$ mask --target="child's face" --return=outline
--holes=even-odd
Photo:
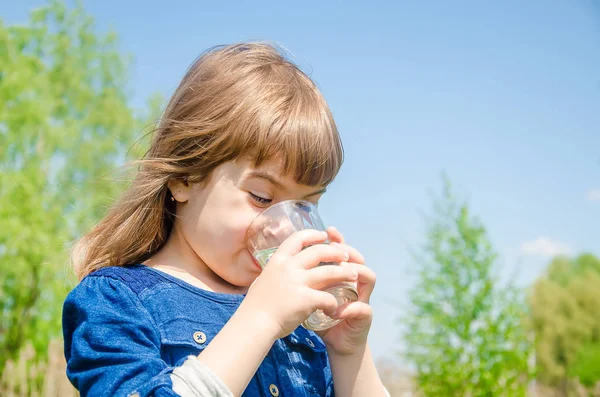
[[[248,287],[262,271],[254,262],[245,245],[245,237],[247,229],[258,214],[271,205],[284,200],[295,199],[303,199],[316,203],[326,189],[322,186],[309,186],[297,184],[290,176],[282,176],[281,162],[277,160],[266,162],[255,168],[250,161],[241,159],[234,162],[225,163],[215,169],[206,185],[192,184],[186,186],[179,184],[170,188],[176,195],[179,190],[178,200],[187,199],[186,203],[178,205],[176,225],[179,234],[191,249],[188,260],[193,261],[199,266],[205,265],[227,283],[241,287]]]

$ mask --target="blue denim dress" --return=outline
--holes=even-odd
[[[181,365],[189,355],[198,355],[211,341],[239,307],[244,295],[225,294],[206,291],[152,268],[140,264],[126,267],[110,267],[99,270],[86,277],[68,295],[63,306],[63,327],[65,355],[67,362],[67,376],[83,396],[178,396],[173,390],[170,375],[174,368]],[[298,327],[292,334],[276,341],[250,382],[243,395],[248,397],[319,396],[334,396],[332,377],[325,346],[322,341],[314,332]]]

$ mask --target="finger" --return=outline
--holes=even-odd
[[[336,298],[330,293],[317,290],[313,290],[311,294],[309,299],[313,302],[313,310],[321,310],[327,315],[333,315],[338,307],[338,302]]]
[[[358,273],[354,268],[348,267],[343,267],[336,265],[323,265],[311,269],[306,272],[306,281],[309,286],[314,289],[322,289],[329,285],[342,282],[352,282],[357,281]]]
[[[364,264],[365,262],[364,257],[358,250],[351,246],[344,243],[340,243],[334,242],[330,244],[339,247],[350,254],[349,262],[352,262],[360,264]]]
[[[332,318],[356,321],[361,321],[370,322],[372,319],[372,310],[371,306],[366,303],[357,301],[355,302],[350,302],[339,306],[332,314]]]
[[[376,282],[376,275],[374,271],[366,266],[361,264],[345,262],[340,262],[340,267],[352,268],[352,269],[356,270],[358,275],[357,279],[357,283],[358,301],[367,303],[370,301],[370,297],[374,289]]]
[[[322,262],[332,262],[337,263],[348,260],[349,254],[337,247],[327,244],[318,244],[309,247],[296,254],[293,258],[294,263],[305,269],[313,268]]]
[[[284,257],[288,258],[297,254],[306,247],[311,245],[323,243],[327,238],[326,232],[314,230],[315,229],[306,229],[299,231],[292,234],[282,242],[276,252],[273,256]]]
[[[332,226],[331,226],[327,228],[327,232],[330,242],[343,243],[345,243],[344,237],[338,229]]]

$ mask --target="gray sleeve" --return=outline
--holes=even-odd
[[[226,385],[207,367],[203,364],[194,356],[189,356],[187,360],[181,366],[174,369],[171,375],[172,385],[173,391],[183,397],[233,397],[233,395]]]

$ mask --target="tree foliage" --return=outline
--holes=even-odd
[[[436,210],[429,223],[425,246],[414,260],[419,270],[417,283],[410,292],[410,309],[404,321],[405,327],[406,357],[416,370],[416,381],[422,392],[428,396],[523,396],[530,376],[528,361],[533,349],[524,324],[526,316],[524,298],[519,291],[509,286],[501,287],[492,272],[498,259],[483,225],[471,215],[468,205],[453,196],[450,184],[446,179],[442,196],[436,201]]]
[[[531,309],[532,321],[535,333],[536,349],[536,359],[540,380],[547,384],[560,387],[565,390],[568,382],[577,377],[585,386],[592,386],[600,380],[600,260],[591,254],[583,254],[574,259],[562,256],[554,258],[550,264],[545,275],[534,284],[528,299]]]
[[[32,341],[38,352],[45,352],[50,338],[60,335],[61,303],[71,285],[67,262],[68,245],[102,215],[107,205],[122,185],[111,171],[125,160],[127,150],[133,147],[132,154],[138,156],[144,144],[134,145],[151,113],[137,115],[128,103],[125,80],[128,61],[119,53],[115,34],[100,35],[94,31],[92,18],[87,16],[80,5],[71,9],[58,1],[51,1],[48,5],[31,11],[27,24],[6,26],[0,19],[0,275],[0,373],[6,360],[13,357],[25,341]],[[156,98],[149,106],[154,110],[159,102]]]

